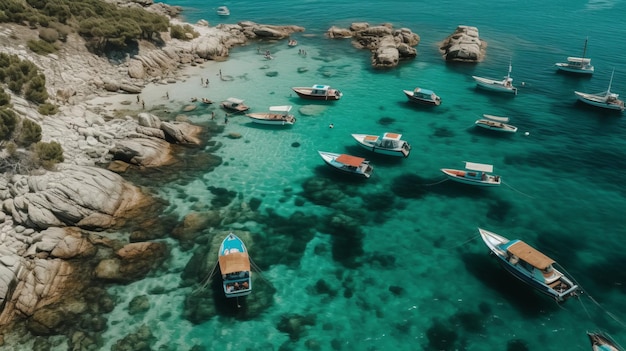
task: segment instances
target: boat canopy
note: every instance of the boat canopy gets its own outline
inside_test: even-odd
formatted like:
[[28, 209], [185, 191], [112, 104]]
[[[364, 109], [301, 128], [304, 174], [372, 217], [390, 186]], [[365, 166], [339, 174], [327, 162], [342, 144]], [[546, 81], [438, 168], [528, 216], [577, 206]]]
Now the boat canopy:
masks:
[[568, 57], [567, 60], [569, 62], [575, 63], [590, 64], [591, 59], [590, 58], [572, 57]]
[[509, 120], [509, 118], [507, 117], [503, 117], [486, 114], [483, 114], [483, 117], [489, 119], [496, 121], [503, 122], [508, 122]]
[[289, 112], [292, 108], [292, 106], [290, 105], [282, 105], [280, 106], [271, 106], [269, 109], [270, 111], [275, 112]]
[[241, 104], [245, 101], [244, 100], [232, 97], [229, 97], [226, 101], [236, 104]]
[[519, 239], [508, 246], [507, 251], [536, 268], [544, 270], [551, 266], [555, 261], [532, 247]]
[[219, 256], [219, 260], [220, 270], [223, 275], [237, 272], [250, 271], [250, 260], [248, 254], [244, 252], [232, 252], [226, 255]]
[[493, 165], [476, 163], [470, 162], [465, 162], [466, 166], [464, 167], [468, 170], [478, 171], [482, 172], [486, 172], [488, 173], [493, 172]]
[[417, 87], [419, 88], [415, 88], [414, 93], [418, 93], [423, 95], [424, 96], [430, 96], [435, 93], [431, 90], [421, 88]]
[[327, 85], [313, 85], [312, 89], [317, 90], [327, 90], [331, 87]]
[[363, 158], [357, 157], [345, 154], [340, 154], [336, 159], [337, 163], [338, 162], [349, 166], [358, 167], [366, 160]]
[[383, 139], [390, 140], [398, 141], [400, 140], [402, 135], [397, 133], [388, 133], [390, 132], [383, 134]]

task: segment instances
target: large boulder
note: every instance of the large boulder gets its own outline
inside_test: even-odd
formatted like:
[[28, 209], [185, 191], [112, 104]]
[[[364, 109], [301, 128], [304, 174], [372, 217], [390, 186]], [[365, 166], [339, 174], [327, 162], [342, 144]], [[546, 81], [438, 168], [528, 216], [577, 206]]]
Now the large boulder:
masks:
[[129, 207], [139, 206], [145, 197], [138, 188], [125, 181], [122, 177], [115, 173], [98, 167], [87, 167], [62, 164], [56, 172], [49, 172], [24, 178], [16, 178], [12, 188], [14, 196], [3, 200], [3, 211], [10, 214], [14, 222], [30, 228], [43, 229], [51, 227], [77, 226], [81, 220], [95, 213], [99, 213], [113, 218], [118, 216], [120, 210], [124, 211]]
[[475, 27], [461, 25], [456, 28], [456, 30], [442, 42], [439, 49], [445, 61], [470, 62], [479, 62], [483, 60], [487, 46], [486, 42], [480, 40], [478, 29]]

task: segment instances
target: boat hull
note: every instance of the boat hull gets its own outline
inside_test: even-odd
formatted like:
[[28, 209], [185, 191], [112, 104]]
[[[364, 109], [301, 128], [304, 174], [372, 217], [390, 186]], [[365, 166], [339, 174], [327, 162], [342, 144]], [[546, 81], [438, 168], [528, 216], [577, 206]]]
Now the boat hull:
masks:
[[480, 179], [466, 178], [464, 175], [468, 172], [463, 170], [449, 169], [440, 169], [450, 180], [464, 184], [485, 187], [495, 187], [500, 186], [501, 180], [499, 176], [487, 175], [485, 180]]
[[[563, 276], [559, 279], [568, 285], [568, 290], [564, 291], [558, 292], [543, 282], [539, 281], [533, 277], [530, 271], [520, 268], [518, 261], [514, 264], [509, 261], [505, 250], [499, 246], [509, 244], [509, 240], [495, 233], [479, 228], [479, 232], [484, 242], [490, 250], [493, 256], [495, 256], [501, 266], [519, 280], [541, 293], [554, 299], [557, 301], [562, 302], [571, 296], [575, 296], [578, 286], [574, 284], [570, 278]], [[556, 266], [558, 264], [552, 263]]]
[[[252, 284], [250, 268], [250, 261], [246, 247], [242, 240], [231, 232], [222, 242], [219, 249], [219, 257], [220, 271], [222, 272], [223, 286], [224, 293], [227, 298], [242, 297], [250, 294], [252, 290]], [[229, 269], [234, 266], [243, 268], [233, 270]]]
[[278, 125], [276, 126], [292, 125], [295, 123], [295, 119], [292, 115], [286, 116], [279, 115], [279, 116], [271, 114], [265, 113], [251, 113], [246, 114], [250, 119], [253, 123], [269, 125]]
[[484, 119], [480, 119], [475, 122], [475, 125], [478, 127], [498, 132], [509, 133], [516, 133], [518, 129], [517, 127], [507, 124], [495, 121], [492, 121]]
[[441, 100], [438, 96], [435, 100], [430, 99], [426, 99], [415, 96], [413, 92], [407, 90], [403, 90], [404, 93], [410, 102], [422, 105], [431, 106], [438, 106], [441, 104]]
[[620, 349], [616, 343], [611, 339], [607, 336], [603, 335], [602, 333], [598, 333], [588, 332], [587, 334], [589, 338], [593, 351], [620, 351]]
[[576, 91], [575, 92], [578, 100], [586, 104], [596, 107], [611, 110], [620, 111], [624, 111], [625, 107], [623, 101], [619, 100], [615, 103], [608, 102], [604, 99], [600, 98], [593, 94], [589, 94]]
[[356, 177], [365, 179], [370, 178], [373, 168], [370, 166], [368, 161], [366, 161], [358, 167], [354, 167], [350, 168], [342, 164], [341, 164], [334, 160], [341, 155], [332, 153], [327, 152], [319, 151], [318, 152], [326, 164], [336, 170], [344, 174]]
[[475, 80], [477, 87], [487, 90], [495, 92], [507, 93], [517, 95], [517, 88], [511, 86], [507, 86], [502, 83], [505, 81], [500, 81], [481, 77], [473, 76], [474, 81]]
[[397, 157], [408, 157], [410, 154], [410, 145], [405, 141], [401, 141], [401, 146], [397, 148], [385, 148], [369, 142], [365, 141], [367, 135], [361, 134], [352, 134], [358, 145], [367, 150], [375, 153], [385, 155]]
[[309, 87], [295, 87], [291, 89], [301, 98], [310, 100], [327, 101], [335, 101], [341, 99], [343, 95], [341, 92], [335, 89], [328, 89], [325, 94], [319, 94], [313, 93], [313, 89]]
[[592, 67], [589, 68], [577, 66], [573, 66], [569, 64], [565, 63], [556, 63], [555, 65], [559, 71], [578, 74], [589, 75], [593, 74], [594, 72], [594, 68]]

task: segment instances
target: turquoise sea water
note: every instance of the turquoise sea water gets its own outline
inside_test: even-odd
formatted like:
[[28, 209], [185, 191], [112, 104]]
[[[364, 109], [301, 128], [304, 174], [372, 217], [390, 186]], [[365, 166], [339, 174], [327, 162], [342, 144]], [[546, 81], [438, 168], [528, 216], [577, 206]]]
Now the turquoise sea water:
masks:
[[[218, 187], [237, 194], [229, 208], [229, 223], [209, 231], [213, 239], [188, 249], [168, 240], [172, 254], [165, 271], [145, 280], [111, 289], [118, 299], [118, 307], [109, 315], [106, 350], [130, 330], [145, 323], [157, 337], [153, 349], [175, 345], [182, 350], [197, 346], [210, 350], [590, 350], [585, 330], [604, 330], [626, 345], [625, 302], [626, 228], [622, 217], [626, 204], [625, 122], [618, 114], [591, 109], [577, 103], [573, 91], [603, 92], [615, 68], [612, 91], [626, 94], [624, 1], [442, 1], [436, 2], [394, 1], [229, 1], [222, 3], [166, 0], [167, 4], [183, 6], [186, 21], [205, 19], [212, 25], [248, 20], [268, 24], [296, 24], [307, 29], [294, 35], [300, 46], [288, 49], [286, 41], [260, 43], [233, 49], [227, 62], [210, 62], [189, 79], [169, 88], [170, 108], [180, 107], [192, 97], [207, 97], [217, 102], [232, 96], [244, 99], [254, 112], [266, 110], [269, 105], [293, 104], [297, 122], [292, 128], [258, 127], [243, 116], [231, 116], [223, 132], [210, 138], [222, 146], [199, 151], [220, 156], [224, 162], [214, 170], [160, 185], [154, 192], [169, 202], [167, 214], [182, 218], [195, 211], [210, 208]], [[194, 263], [192, 257], [224, 237], [230, 229], [249, 231], [248, 250], [263, 273], [241, 310], [228, 303], [216, 317], [193, 322], [183, 313], [198, 285], [181, 284], [181, 273]], [[478, 236], [477, 226], [525, 241], [558, 261], [584, 287], [584, 296], [559, 305], [524, 286], [500, 268]], [[389, 22], [396, 28], [407, 27], [421, 36], [417, 58], [388, 71], [372, 70], [368, 52], [353, 48], [348, 40], [327, 40], [322, 34], [332, 25], [343, 27], [361, 21], [373, 24]], [[478, 64], [445, 64], [436, 46], [460, 24], [476, 26], [488, 46], [485, 61]], [[498, 189], [475, 189], [445, 181], [439, 168], [460, 168], [465, 160], [492, 164], [505, 183]], [[373, 155], [355, 145], [350, 133], [381, 134], [388, 131], [399, 132], [414, 147], [409, 158], [395, 161]], [[318, 150], [358, 155], [370, 159], [375, 172], [367, 182], [352, 182], [336, 176], [317, 155]], [[498, 77], [505, 75], [510, 61], [518, 97], [495, 95], [476, 90], [471, 75]], [[596, 73], [589, 78], [558, 74], [553, 63], [581, 54], [586, 36]], [[317, 104], [298, 99], [290, 87], [329, 84], [344, 91], [344, 98], [333, 104]], [[473, 122], [484, 113], [509, 116], [520, 132], [509, 137], [476, 131]], [[419, 86], [435, 90], [444, 103], [432, 110], [408, 104], [402, 91]], [[190, 113], [191, 121], [210, 125], [210, 111], [217, 112], [216, 124], [224, 125], [224, 113], [216, 105]], [[126, 303], [139, 295], [147, 295], [152, 308], [146, 314], [129, 316]], [[202, 289], [206, 304], [220, 305], [219, 287]], [[217, 17], [215, 7], [226, 4], [232, 12], [229, 18]], [[255, 216], [248, 215], [250, 200], [261, 200]], [[260, 313], [251, 312], [261, 299], [268, 299]], [[266, 61], [258, 52], [271, 51], [275, 59]], [[150, 96], [145, 99], [151, 105], [163, 100], [161, 96]], [[200, 77], [210, 79], [209, 88], [201, 88]], [[240, 133], [242, 139], [228, 139], [227, 133]], [[219, 71], [233, 80], [221, 81], [217, 75]]]

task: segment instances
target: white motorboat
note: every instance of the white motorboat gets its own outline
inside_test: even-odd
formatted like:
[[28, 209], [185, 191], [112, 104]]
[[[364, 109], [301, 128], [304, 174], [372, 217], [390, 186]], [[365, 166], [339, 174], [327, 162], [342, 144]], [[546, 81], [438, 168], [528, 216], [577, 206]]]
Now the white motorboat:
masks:
[[363, 158], [345, 154], [340, 154], [321, 151], [317, 151], [326, 164], [341, 172], [363, 178], [368, 178], [372, 175], [373, 168], [368, 161]]
[[269, 111], [267, 112], [253, 113], [245, 114], [255, 123], [273, 125], [293, 125], [296, 120], [294, 115], [290, 114], [292, 107], [291, 105], [283, 105], [281, 106], [270, 106]]
[[410, 153], [411, 147], [408, 142], [401, 140], [402, 135], [397, 133], [390, 133], [388, 132], [383, 134], [382, 138], [376, 135], [356, 134], [352, 134], [352, 136], [357, 142], [361, 146], [375, 153], [393, 156], [404, 157], [408, 157]]
[[501, 180], [500, 176], [491, 174], [493, 171], [493, 165], [470, 162], [465, 162], [465, 170], [449, 169], [441, 169], [442, 172], [451, 180], [462, 183], [472, 185], [488, 187], [493, 187], [501, 185]]

